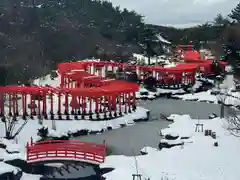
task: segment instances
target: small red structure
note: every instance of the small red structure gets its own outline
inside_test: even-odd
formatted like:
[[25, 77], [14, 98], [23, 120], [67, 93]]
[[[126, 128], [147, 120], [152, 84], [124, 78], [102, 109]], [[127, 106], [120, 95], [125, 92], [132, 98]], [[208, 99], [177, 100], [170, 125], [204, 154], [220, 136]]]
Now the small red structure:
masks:
[[[213, 75], [214, 73], [212, 68], [213, 60], [205, 60], [201, 59], [200, 53], [197, 51], [186, 51], [184, 52], [183, 53], [183, 59], [185, 63], [194, 65], [198, 67], [203, 74], [207, 76], [209, 75]], [[220, 70], [223, 72], [225, 72], [225, 67], [226, 69], [227, 62], [222, 61], [218, 61], [219, 67], [220, 65]], [[185, 66], [184, 63], [183, 66]]]
[[182, 51], [180, 52], [187, 51], [193, 51], [194, 49], [194, 45], [190, 44], [186, 45], [178, 45], [176, 48], [177, 51]]
[[106, 155], [106, 145], [105, 141], [104, 144], [99, 144], [83, 142], [76, 140], [54, 140], [37, 142], [33, 142], [31, 138], [31, 142], [27, 144], [26, 149], [27, 159], [27, 163], [49, 162], [62, 161], [78, 161], [98, 165], [104, 162]]

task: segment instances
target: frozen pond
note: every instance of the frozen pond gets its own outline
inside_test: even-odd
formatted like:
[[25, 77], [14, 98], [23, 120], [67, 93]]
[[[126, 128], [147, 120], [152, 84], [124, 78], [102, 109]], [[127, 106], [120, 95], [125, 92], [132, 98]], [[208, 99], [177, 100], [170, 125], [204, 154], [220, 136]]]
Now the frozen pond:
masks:
[[97, 135], [91, 135], [83, 137], [75, 138], [83, 141], [87, 141], [91, 142], [102, 143], [105, 139], [110, 149], [112, 154], [116, 154], [129, 155], [139, 154], [140, 149], [146, 146], [157, 147], [160, 139], [159, 133], [160, 129], [168, 127], [169, 122], [160, 118], [160, 113], [167, 115], [174, 114], [190, 114], [191, 117], [196, 118], [208, 118], [211, 113], [220, 114], [220, 106], [215, 104], [210, 104], [202, 102], [184, 101], [180, 100], [164, 99], [158, 99], [153, 101], [140, 101], [139, 105], [151, 110], [151, 116], [154, 120], [148, 122], [144, 122], [138, 123], [134, 125], [123, 128], [110, 131], [103, 134]]

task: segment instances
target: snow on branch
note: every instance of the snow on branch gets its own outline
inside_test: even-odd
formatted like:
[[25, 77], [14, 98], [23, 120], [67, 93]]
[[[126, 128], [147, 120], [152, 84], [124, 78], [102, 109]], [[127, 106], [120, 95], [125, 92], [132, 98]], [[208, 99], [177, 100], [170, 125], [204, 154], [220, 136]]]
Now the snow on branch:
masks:
[[240, 137], [240, 122], [239, 113], [236, 109], [229, 107], [227, 108], [228, 116], [226, 118], [228, 124], [227, 125], [227, 129], [231, 134], [235, 136]]

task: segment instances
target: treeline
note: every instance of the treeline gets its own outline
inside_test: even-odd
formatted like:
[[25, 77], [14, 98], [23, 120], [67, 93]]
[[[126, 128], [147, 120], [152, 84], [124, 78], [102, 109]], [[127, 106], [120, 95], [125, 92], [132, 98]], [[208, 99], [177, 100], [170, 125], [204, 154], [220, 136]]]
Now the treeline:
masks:
[[170, 27], [159, 26], [153, 25], [148, 25], [153, 27], [164, 34], [166, 38], [175, 44], [187, 44], [190, 42], [195, 45], [197, 49], [202, 46], [211, 49], [214, 55], [218, 58], [221, 56], [226, 56], [226, 58], [229, 62], [231, 64], [236, 68], [235, 72], [239, 72], [240, 56], [240, 3], [225, 17], [218, 13], [217, 17], [210, 21], [198, 26], [189, 28], [181, 29]]
[[114, 59], [118, 61], [125, 61], [129, 59], [132, 53], [144, 53], [149, 57], [163, 52], [160, 41], [156, 41], [156, 34], [160, 33], [174, 44], [187, 44], [190, 40], [198, 46], [200, 41], [208, 41], [215, 40], [226, 44], [233, 49], [238, 47], [240, 41], [239, 28], [240, 4], [235, 8], [227, 18], [220, 15], [211, 23], [207, 23], [197, 27], [183, 29], [179, 29], [145, 24], [141, 15], [133, 11], [122, 9], [118, 6], [114, 7], [111, 2], [96, 0], [0, 0], [0, 68], [6, 68], [8, 73], [0, 74], [8, 83], [24, 82], [30, 78], [34, 78], [49, 73], [52, 69], [56, 69], [57, 64], [66, 61], [72, 61], [95, 57], [100, 58], [105, 60]]
[[121, 10], [119, 6], [115, 7], [110, 2], [95, 0], [4, 0], [0, 0], [0, 61], [1, 66], [7, 67], [9, 73], [4, 75], [8, 82], [15, 83], [18, 81], [22, 81], [42, 75], [56, 68], [57, 64], [64, 61], [71, 61], [94, 57], [96, 58], [124, 60], [129, 59], [131, 53], [144, 51], [143, 45], [147, 42], [145, 37], [147, 32], [148, 39], [153, 39], [153, 33], [148, 33], [148, 29], [143, 22], [142, 16], [133, 11], [125, 9]]
[[176, 44], [186, 44], [190, 42], [192, 42], [197, 46], [201, 45], [201, 41], [207, 42], [208, 41], [216, 41], [221, 42], [225, 44], [231, 44], [235, 46], [239, 49], [240, 49], [240, 31], [239, 27], [240, 21], [240, 2], [225, 18], [223, 15], [219, 14], [217, 16], [214, 20], [210, 21], [198, 26], [189, 28], [181, 29], [172, 28], [160, 26], [153, 26], [156, 28], [161, 32], [171, 41]]

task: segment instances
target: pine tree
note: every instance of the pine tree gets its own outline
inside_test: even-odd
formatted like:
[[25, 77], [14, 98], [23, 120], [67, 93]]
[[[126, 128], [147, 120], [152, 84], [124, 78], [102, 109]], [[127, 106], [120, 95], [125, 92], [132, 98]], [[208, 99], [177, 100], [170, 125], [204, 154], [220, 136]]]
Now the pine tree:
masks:
[[227, 17], [226, 19], [223, 15], [222, 17], [222, 14], [218, 14], [216, 18], [214, 20], [214, 24], [217, 25], [222, 25], [220, 26], [225, 25], [229, 24], [229, 21]]
[[143, 46], [144, 53], [148, 58], [148, 63], [150, 66], [150, 58], [157, 54], [154, 49], [158, 43], [157, 44], [156, 33], [152, 30], [154, 29], [151, 29], [147, 27], [146, 27], [141, 34], [141, 38], [140, 42]]
[[236, 7], [233, 9], [229, 15], [230, 18], [234, 21], [239, 23], [240, 21], [240, 3], [238, 3]]

